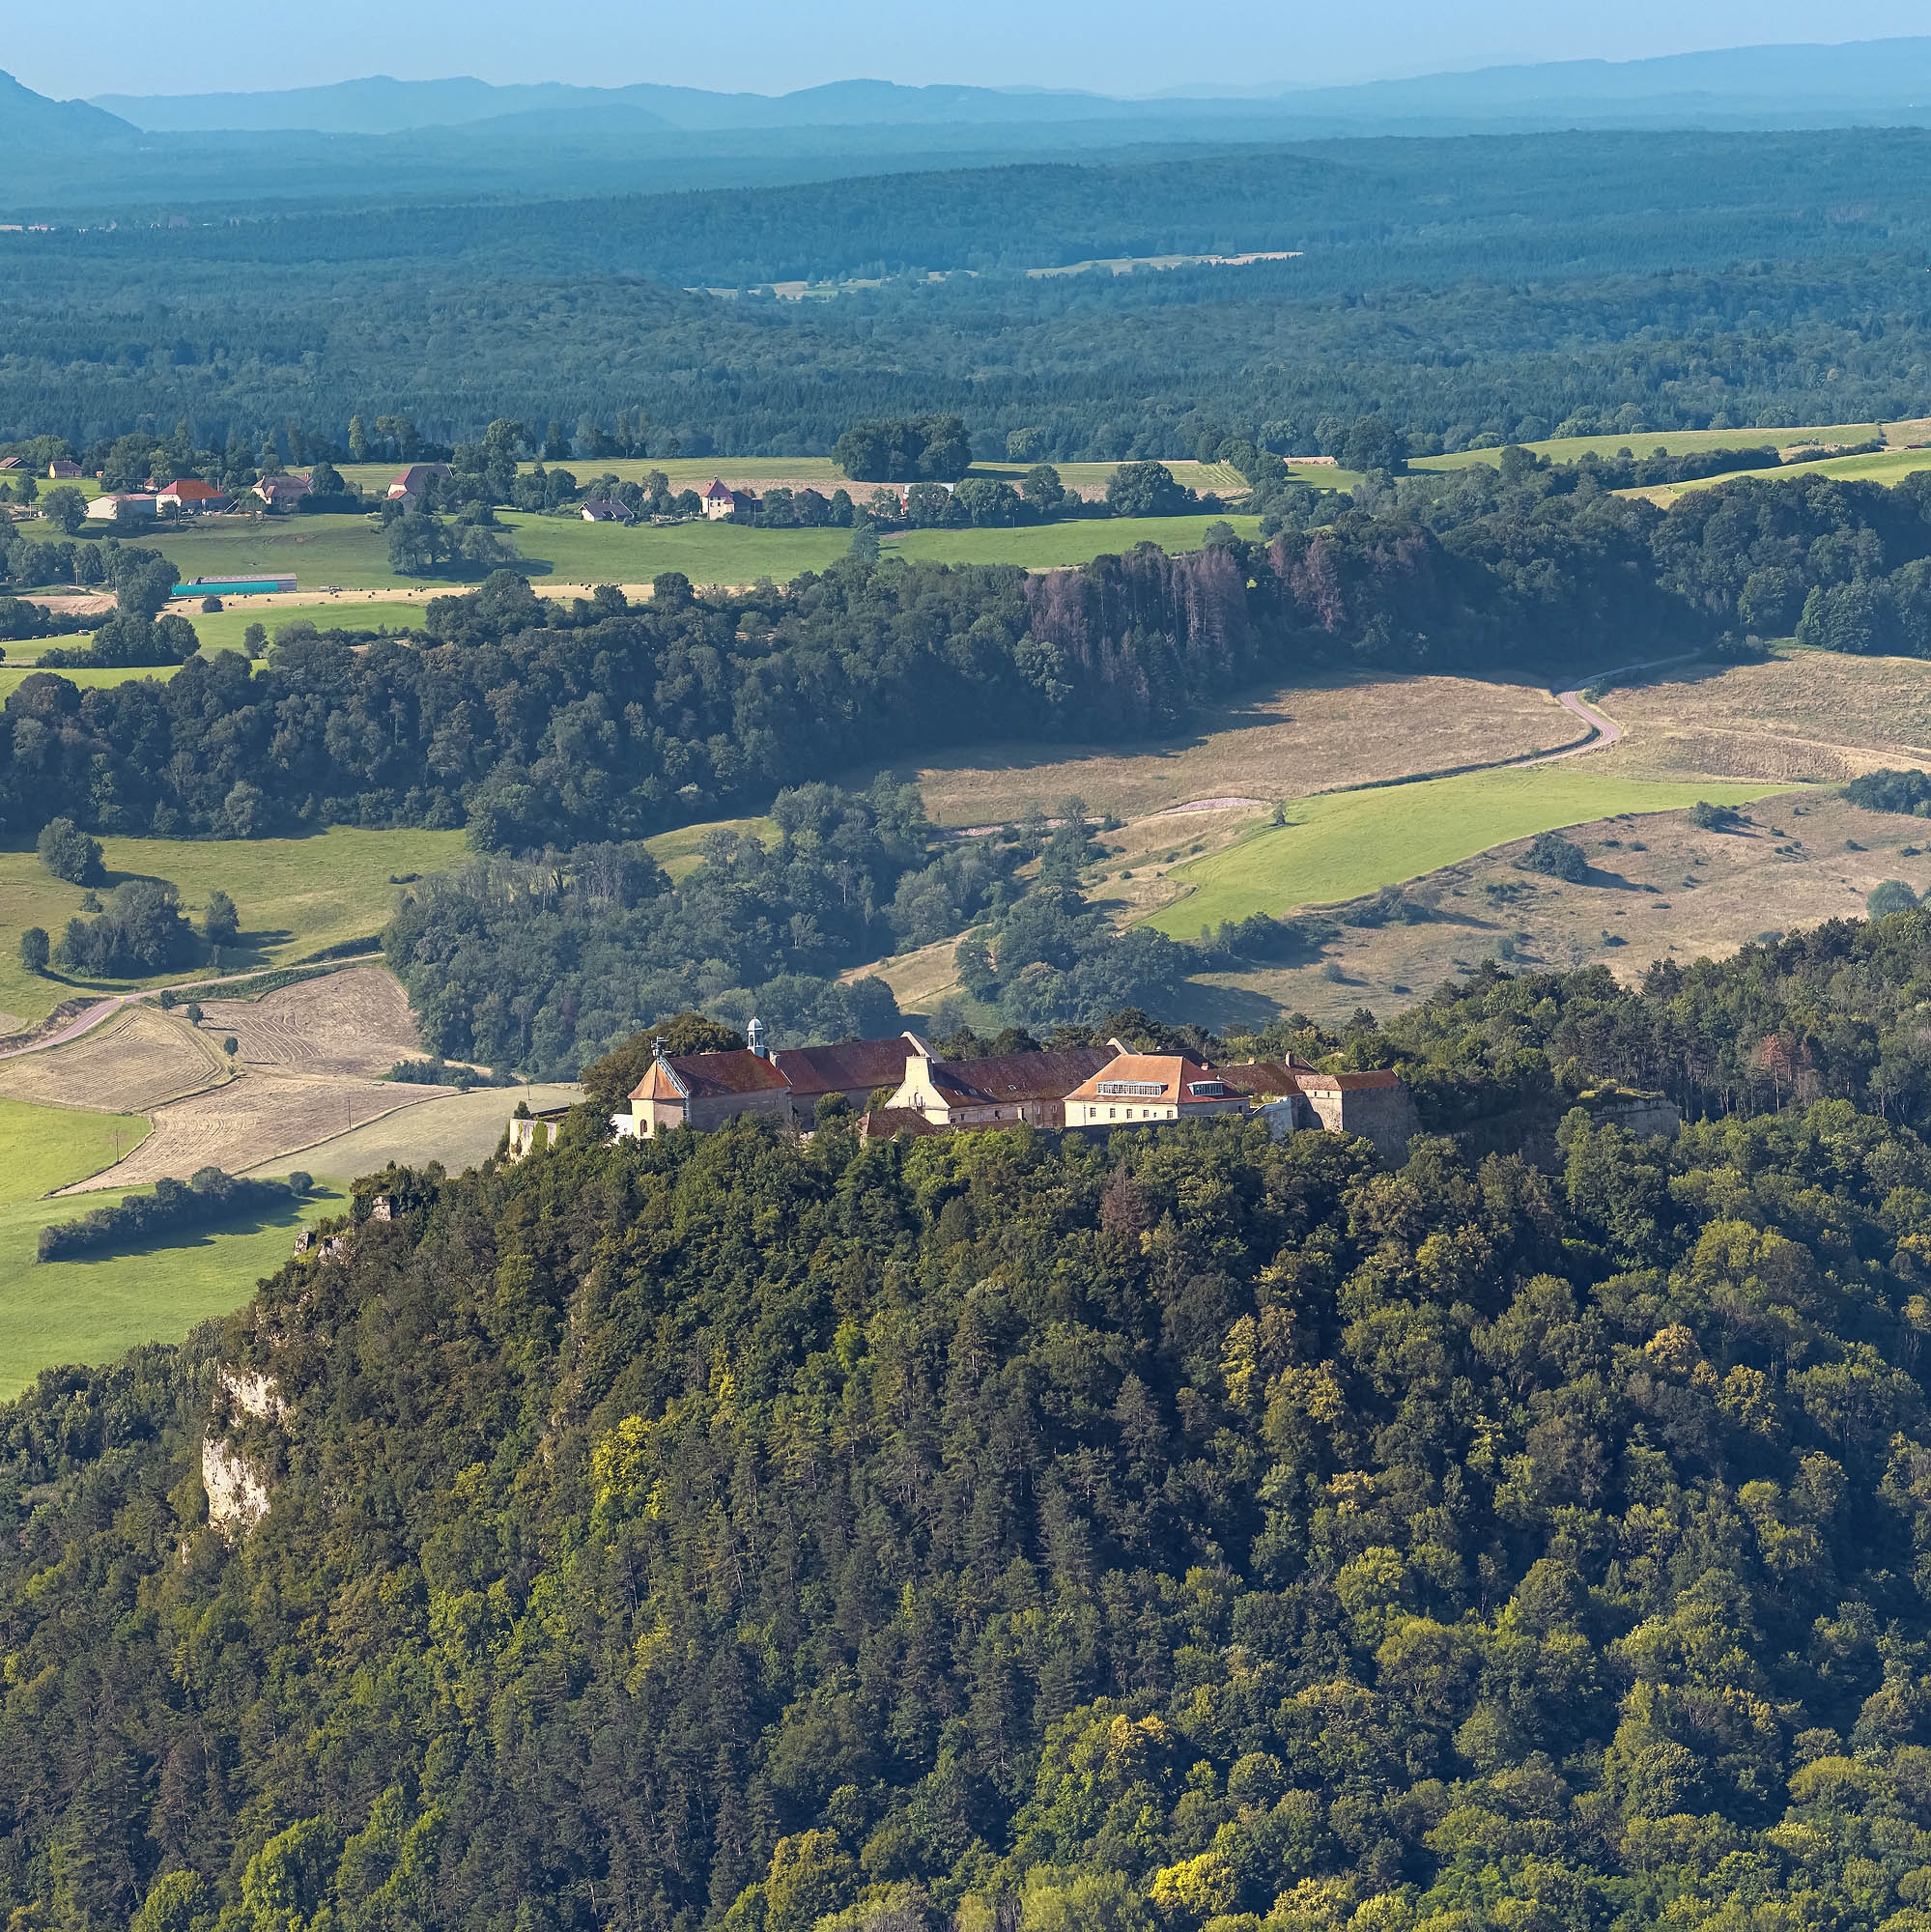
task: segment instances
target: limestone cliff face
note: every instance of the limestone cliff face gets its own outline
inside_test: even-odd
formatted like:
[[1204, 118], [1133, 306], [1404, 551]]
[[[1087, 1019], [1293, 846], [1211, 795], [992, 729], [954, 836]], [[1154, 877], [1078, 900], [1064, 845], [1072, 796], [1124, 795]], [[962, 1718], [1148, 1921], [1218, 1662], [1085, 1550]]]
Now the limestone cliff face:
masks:
[[268, 1478], [262, 1468], [229, 1438], [229, 1430], [241, 1416], [279, 1427], [289, 1413], [272, 1377], [250, 1371], [225, 1368], [221, 1371], [214, 1409], [203, 1447], [201, 1466], [211, 1526], [228, 1537], [244, 1537], [267, 1513], [271, 1498]]

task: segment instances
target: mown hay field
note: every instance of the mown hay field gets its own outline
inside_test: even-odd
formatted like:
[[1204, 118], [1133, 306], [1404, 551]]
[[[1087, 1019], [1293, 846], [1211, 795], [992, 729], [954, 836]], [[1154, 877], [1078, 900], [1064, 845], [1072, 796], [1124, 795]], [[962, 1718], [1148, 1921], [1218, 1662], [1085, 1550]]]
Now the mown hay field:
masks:
[[[1034, 803], [1048, 811], [1068, 793], [1080, 796], [1092, 810], [1132, 820], [1193, 801], [1239, 796], [1266, 803], [1417, 773], [1503, 760], [1575, 742], [1585, 729], [1535, 680], [1340, 674], [1259, 690], [1203, 712], [1185, 731], [1140, 744], [1101, 747], [1035, 742], [974, 747], [899, 759], [890, 768], [921, 787], [935, 823], [958, 827], [1018, 819]], [[853, 770], [845, 782], [867, 783], [871, 771]]]

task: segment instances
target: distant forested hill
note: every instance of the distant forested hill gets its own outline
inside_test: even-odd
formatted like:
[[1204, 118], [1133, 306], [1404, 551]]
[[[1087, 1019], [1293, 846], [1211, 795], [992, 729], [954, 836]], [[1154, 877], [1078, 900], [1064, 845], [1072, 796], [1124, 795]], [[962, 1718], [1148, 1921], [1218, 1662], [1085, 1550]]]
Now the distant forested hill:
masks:
[[[1378, 411], [1415, 432], [1510, 435], [1590, 409], [1621, 427], [1860, 420], [1925, 409], [1921, 282], [1931, 240], [1931, 131], [1902, 129], [1781, 135], [1592, 134], [1314, 144], [1090, 166], [1017, 166], [661, 197], [419, 207], [388, 195], [327, 211], [233, 210], [212, 225], [0, 236], [0, 437], [51, 431], [76, 440], [189, 415], [204, 438], [300, 424], [341, 442], [352, 412], [408, 414], [431, 436], [452, 440], [505, 413], [541, 423], [642, 407], [686, 454], [823, 452], [853, 420], [940, 409], [962, 412], [989, 453], [1014, 429], [1038, 429], [1042, 455], [1189, 454], [1204, 424], [1292, 441], [1321, 418]], [[1018, 270], [1107, 256], [1299, 248], [1301, 260], [1235, 269], [1028, 280]], [[886, 286], [812, 302], [721, 299], [683, 289], [847, 275], [888, 279]], [[930, 286], [905, 272], [971, 269], [981, 277]]]
[[[292, 1263], [225, 1326], [97, 1371], [54, 1371], [0, 1415], [0, 1903], [14, 1926], [214, 1932], [490, 1928], [490, 1932], [1371, 1932], [1920, 1931], [1931, 1856], [1931, 1432], [1923, 1378], [1931, 1198], [1922, 1064], [1862, 1083], [1856, 1036], [1909, 1037], [1931, 961], [1931, 914], [1835, 927], [1622, 993], [1605, 974], [1476, 980], [1391, 1029], [1287, 1036], [1302, 1050], [1409, 1067], [1436, 1122], [1575, 1096], [1590, 1043], [1697, 1078], [1722, 1041], [1758, 1060], [1756, 1029], [1815, 1040], [1818, 1100], [1643, 1142], [1572, 1114], [1552, 1174], [1426, 1138], [1394, 1175], [1361, 1142], [1227, 1125], [1085, 1143], [1018, 1131], [862, 1147], [847, 1129], [790, 1145], [764, 1122], [613, 1149], [585, 1108], [552, 1153], [461, 1180], [394, 1172], [360, 1184], [347, 1263]], [[207, 1522], [203, 1463], [240, 1514]]]

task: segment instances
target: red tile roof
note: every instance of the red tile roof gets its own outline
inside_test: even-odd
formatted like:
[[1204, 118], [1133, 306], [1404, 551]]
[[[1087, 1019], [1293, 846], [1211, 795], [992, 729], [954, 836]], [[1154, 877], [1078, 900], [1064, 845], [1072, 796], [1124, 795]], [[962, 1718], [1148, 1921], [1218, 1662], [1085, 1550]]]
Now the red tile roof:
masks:
[[[711, 1098], [786, 1089], [786, 1080], [770, 1061], [743, 1050], [672, 1056], [663, 1063], [655, 1063], [629, 1097], [635, 1099]], [[675, 1075], [675, 1083], [665, 1078], [665, 1065]]]
[[950, 1104], [967, 1106], [1034, 1101], [1060, 1101], [1070, 1091], [1115, 1059], [1112, 1049], [1102, 1046], [1038, 1051], [962, 1061], [934, 1062], [932, 1083]]
[[828, 1093], [868, 1090], [887, 1085], [896, 1087], [903, 1078], [904, 1065], [912, 1047], [902, 1035], [890, 1039], [849, 1041], [838, 1044], [776, 1050], [772, 1057], [797, 1095], [811, 1099]]

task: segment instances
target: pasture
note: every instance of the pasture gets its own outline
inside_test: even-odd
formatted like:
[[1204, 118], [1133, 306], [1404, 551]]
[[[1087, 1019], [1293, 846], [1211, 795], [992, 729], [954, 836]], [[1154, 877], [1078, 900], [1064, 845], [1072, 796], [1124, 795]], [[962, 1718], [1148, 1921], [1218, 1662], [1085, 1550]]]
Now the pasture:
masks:
[[[1034, 803], [1048, 810], [1066, 794], [1078, 794], [1093, 810], [1136, 820], [1193, 801], [1233, 796], [1264, 803], [1432, 770], [1507, 759], [1571, 743], [1583, 729], [1539, 684], [1525, 680], [1337, 673], [1282, 687], [1267, 686], [1201, 712], [1182, 732], [1124, 747], [1011, 741], [900, 758], [890, 769], [921, 786], [934, 822], [954, 827], [1017, 820]], [[870, 782], [868, 768], [845, 775], [848, 785]], [[1171, 829], [1177, 838], [1187, 823], [1181, 815]]]
[[1568, 970], [1600, 962], [1627, 983], [1636, 981], [1658, 958], [1721, 957], [1768, 932], [1806, 928], [1832, 917], [1860, 918], [1868, 893], [1883, 878], [1899, 878], [1920, 890], [1931, 884], [1924, 820], [1859, 810], [1831, 790], [1780, 795], [1744, 809], [1744, 824], [1722, 834], [1696, 828], [1686, 810], [1582, 822], [1564, 831], [1587, 855], [1590, 870], [1576, 883], [1521, 871], [1521, 843], [1510, 843], [1414, 880], [1404, 893], [1417, 914], [1412, 923], [1340, 926], [1316, 954], [1292, 968], [1251, 967], [1235, 974], [1206, 976], [1204, 984], [1222, 993], [1255, 994], [1331, 1022], [1343, 1020], [1363, 1003], [1384, 1015], [1490, 958], [1513, 970]]
[[463, 1172], [494, 1154], [502, 1138], [506, 1121], [520, 1099], [538, 1112], [582, 1101], [584, 1093], [572, 1082], [474, 1090], [466, 1094], [451, 1089], [429, 1089], [427, 1102], [357, 1126], [302, 1152], [269, 1159], [249, 1171], [259, 1176], [284, 1177], [296, 1166], [351, 1179], [397, 1162], [421, 1166], [434, 1159], [451, 1173]]
[[1699, 799], [1735, 805], [1779, 787], [1733, 783], [1676, 784], [1604, 775], [1574, 763], [1500, 771], [1308, 798], [1288, 805], [1286, 826], [1262, 826], [1231, 846], [1170, 869], [1166, 882], [1183, 893], [1149, 915], [1144, 922], [1179, 938], [1260, 912], [1283, 916], [1297, 907], [1347, 900], [1462, 861], [1504, 842], [1620, 812], [1647, 812], [1688, 806]]
[[93, 1201], [45, 1198], [51, 1190], [92, 1175], [148, 1131], [148, 1122], [136, 1116], [76, 1111], [0, 1098], [0, 1139], [10, 1155], [0, 1166], [0, 1402], [14, 1398], [44, 1369], [64, 1363], [105, 1363], [143, 1342], [179, 1342], [197, 1323], [225, 1314], [246, 1300], [258, 1279], [281, 1264], [299, 1224], [342, 1209], [340, 1196], [312, 1199], [270, 1214], [196, 1232], [177, 1244], [137, 1252], [108, 1250], [88, 1258], [42, 1264], [35, 1257], [40, 1228], [85, 1212]]
[[1841, 781], [1881, 765], [1931, 765], [1931, 661], [1785, 649], [1762, 664], [1722, 667], [1698, 663], [1653, 672], [1647, 681], [1613, 687], [1604, 701], [1630, 735], [1603, 756], [1602, 765], [1633, 776], [1676, 779], [1690, 775], [1757, 780]]
[[[519, 569], [560, 585], [644, 584], [661, 572], [678, 570], [699, 584], [748, 585], [765, 577], [781, 582], [807, 570], [821, 570], [846, 553], [851, 538], [845, 529], [767, 530], [707, 522], [630, 528], [567, 518], [503, 513], [500, 520], [520, 554]], [[164, 551], [185, 576], [270, 574], [296, 575], [303, 605], [328, 602], [311, 595], [325, 583], [363, 592], [472, 587], [480, 571], [404, 580], [390, 569], [383, 531], [359, 516], [314, 516], [207, 525], [165, 536]], [[1033, 569], [1074, 565], [1149, 541], [1176, 551], [1200, 547], [1210, 518], [1196, 515], [1170, 519], [1092, 519], [1015, 528], [909, 531], [884, 540], [887, 552], [931, 561], [1020, 564]], [[236, 641], [247, 622], [296, 606], [237, 597], [220, 616], [232, 623]], [[1251, 536], [1259, 526], [1252, 519], [1234, 518], [1235, 527]]]
[[[381, 931], [394, 898], [390, 874], [425, 873], [461, 864], [468, 852], [461, 831], [336, 829], [304, 838], [233, 840], [102, 839], [109, 887], [120, 877], [157, 877], [175, 881], [191, 918], [216, 887], [228, 892], [241, 910], [241, 939], [223, 957], [228, 970], [287, 964], [326, 947]], [[134, 980], [76, 982], [60, 976], [28, 976], [19, 964], [18, 934], [36, 924], [57, 938], [70, 918], [81, 916], [82, 890], [47, 875], [32, 848], [0, 851], [0, 1009], [33, 1023], [65, 999], [201, 978], [207, 969], [179, 969]]]
[[1640, 495], [1665, 507], [1687, 492], [1734, 481], [1744, 475], [1768, 475], [1782, 479], [1803, 476], [1822, 476], [1844, 481], [1860, 480], [1891, 485], [1919, 470], [1931, 469], [1931, 448], [1896, 448], [1784, 465], [1775, 471], [1734, 471], [1691, 482], [1656, 486], [1624, 494]]

